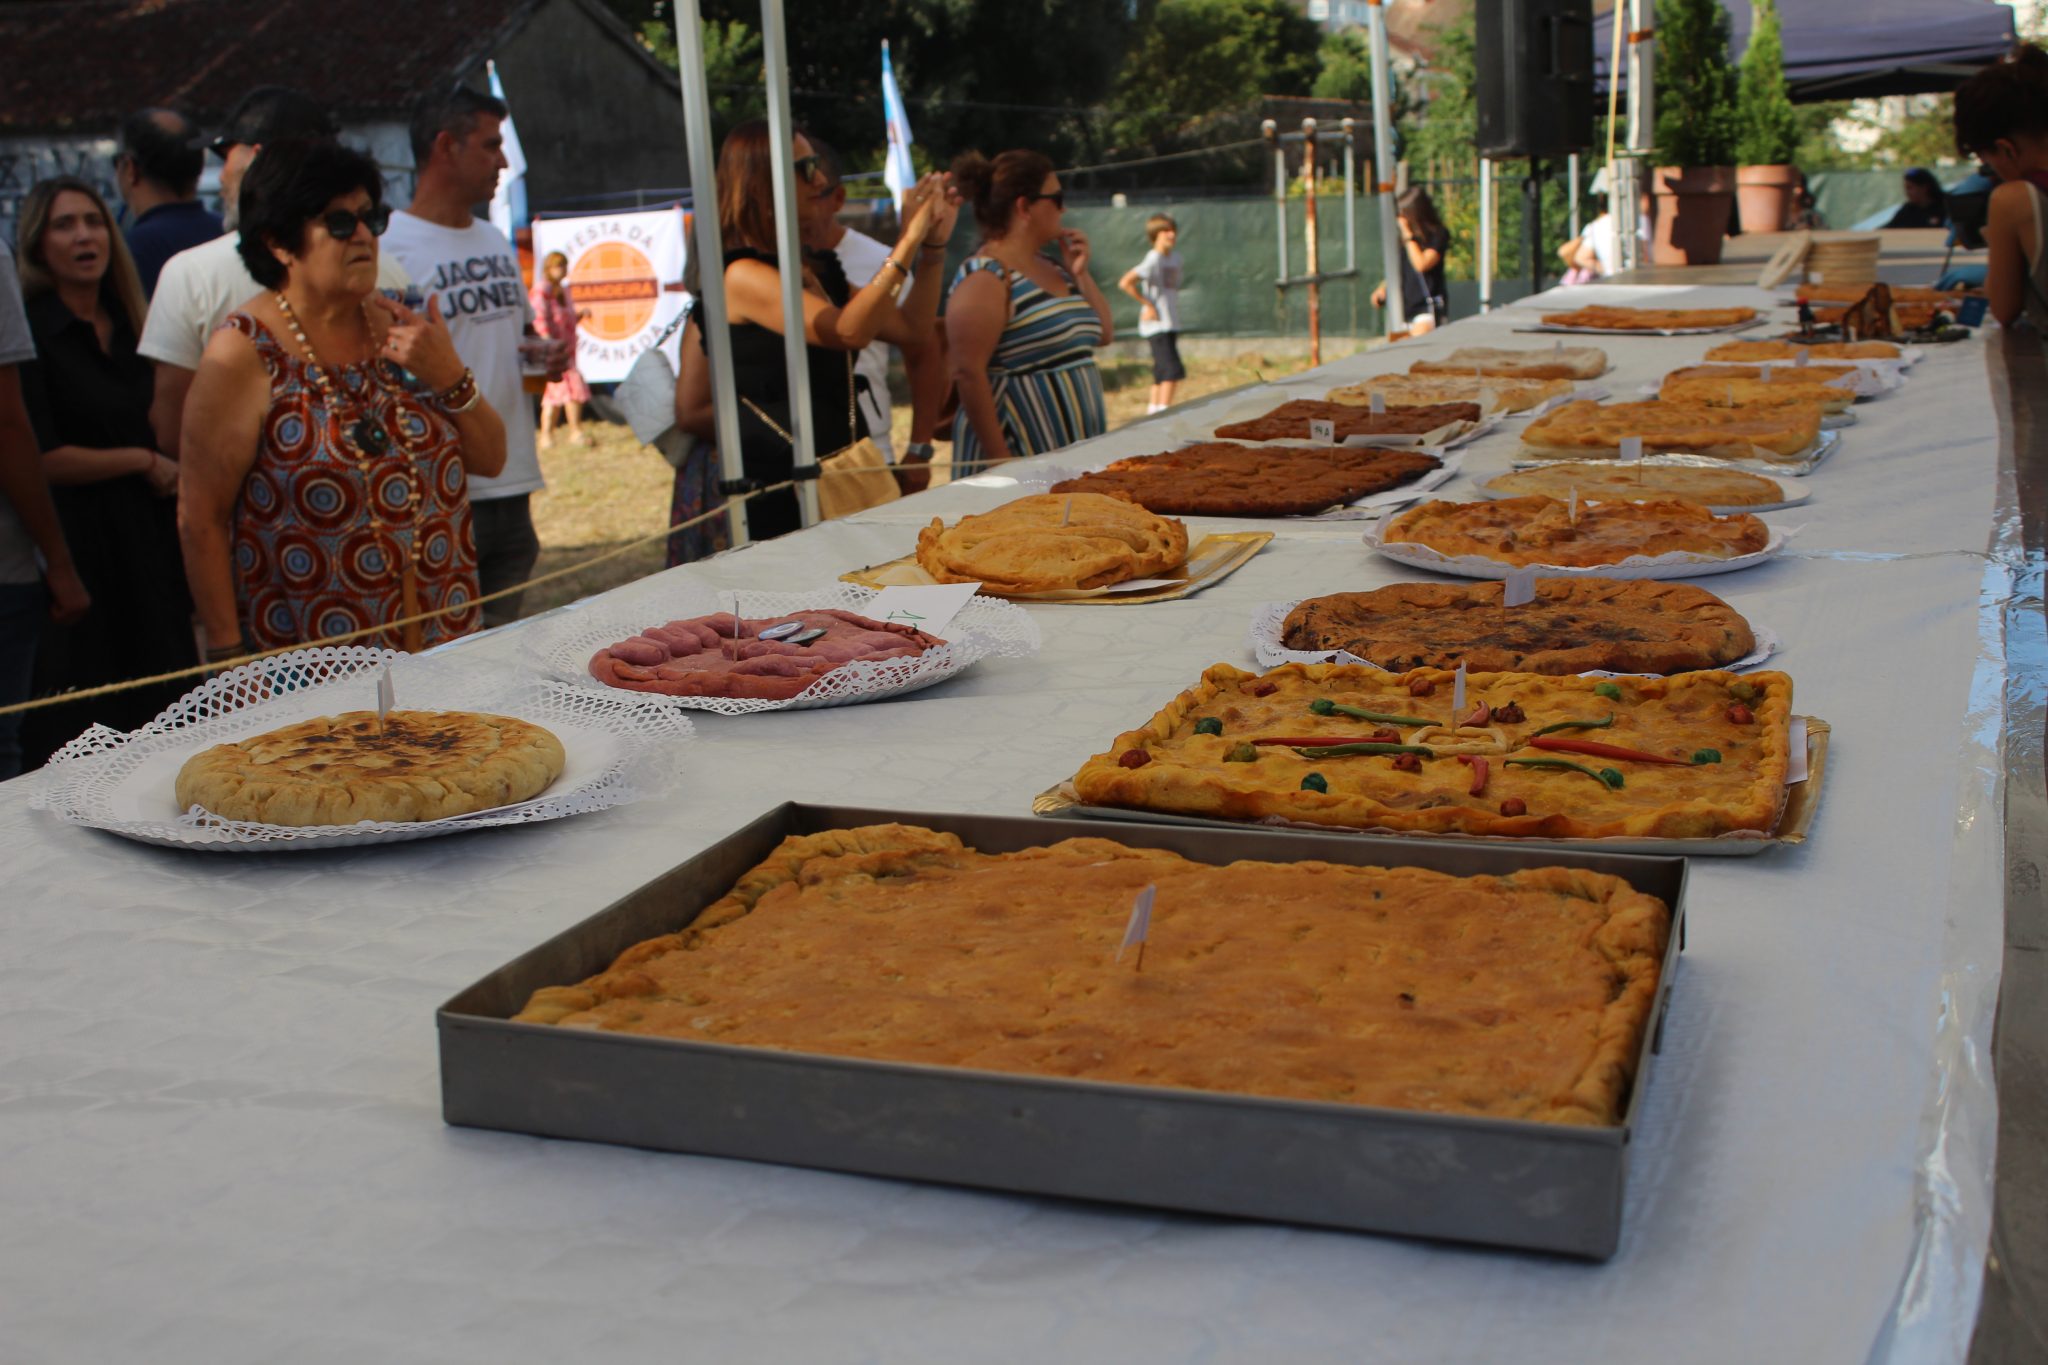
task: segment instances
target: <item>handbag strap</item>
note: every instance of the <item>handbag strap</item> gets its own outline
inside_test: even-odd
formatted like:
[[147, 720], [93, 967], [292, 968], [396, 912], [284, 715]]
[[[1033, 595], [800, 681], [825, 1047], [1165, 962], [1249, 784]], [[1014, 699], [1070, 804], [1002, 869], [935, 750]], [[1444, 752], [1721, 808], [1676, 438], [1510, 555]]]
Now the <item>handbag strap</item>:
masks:
[[[848, 429], [850, 440], [846, 446], [817, 458], [821, 461], [836, 455], [856, 444], [859, 438], [854, 436], [857, 425], [857, 413], [855, 393], [853, 352], [845, 352], [849, 406]], [[795, 443], [792, 433], [785, 429], [749, 398], [742, 396], [741, 401], [763, 424], [793, 447]]]

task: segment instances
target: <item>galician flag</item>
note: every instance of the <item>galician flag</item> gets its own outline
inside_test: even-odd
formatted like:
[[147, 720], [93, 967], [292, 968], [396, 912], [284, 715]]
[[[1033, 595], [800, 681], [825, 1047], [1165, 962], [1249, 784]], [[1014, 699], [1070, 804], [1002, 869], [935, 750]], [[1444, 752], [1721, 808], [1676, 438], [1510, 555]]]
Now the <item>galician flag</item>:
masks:
[[891, 191], [900, 214], [904, 192], [917, 180], [911, 156], [912, 135], [899, 87], [893, 72], [888, 41], [882, 41], [882, 88], [888, 149], [883, 179]]
[[[489, 220], [511, 240], [516, 228], [526, 225], [528, 218], [526, 190], [524, 181], [527, 165], [510, 113], [502, 123], [503, 149], [508, 165], [501, 177], [489, 207]], [[508, 102], [494, 62], [487, 62], [489, 90], [496, 99]]]

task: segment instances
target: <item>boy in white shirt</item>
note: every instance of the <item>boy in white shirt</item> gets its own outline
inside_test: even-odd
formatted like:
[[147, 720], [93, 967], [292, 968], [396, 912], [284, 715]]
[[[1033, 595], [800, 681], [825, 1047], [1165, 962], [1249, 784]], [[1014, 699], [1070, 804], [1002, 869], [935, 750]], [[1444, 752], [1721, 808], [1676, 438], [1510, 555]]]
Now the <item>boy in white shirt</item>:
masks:
[[1146, 228], [1152, 247], [1142, 261], [1122, 276], [1118, 288], [1141, 304], [1138, 334], [1148, 340], [1152, 352], [1154, 377], [1147, 414], [1157, 413], [1172, 405], [1178, 383], [1187, 376], [1176, 346], [1179, 328], [1178, 293], [1182, 275], [1182, 261], [1176, 250], [1178, 224], [1168, 215], [1156, 214], [1147, 219]]

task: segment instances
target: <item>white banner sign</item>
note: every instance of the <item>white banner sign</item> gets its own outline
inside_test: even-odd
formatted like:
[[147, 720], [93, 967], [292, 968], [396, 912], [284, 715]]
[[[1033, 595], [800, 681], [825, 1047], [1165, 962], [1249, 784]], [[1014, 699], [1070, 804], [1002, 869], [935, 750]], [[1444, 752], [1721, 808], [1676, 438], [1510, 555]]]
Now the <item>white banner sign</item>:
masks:
[[684, 214], [680, 206], [667, 209], [535, 220], [532, 228], [536, 277], [540, 274], [548, 253], [560, 251], [569, 261], [568, 279], [574, 306], [585, 314], [578, 331], [578, 370], [590, 383], [614, 383], [623, 379], [634, 361], [686, 304], [681, 285], [687, 252]]

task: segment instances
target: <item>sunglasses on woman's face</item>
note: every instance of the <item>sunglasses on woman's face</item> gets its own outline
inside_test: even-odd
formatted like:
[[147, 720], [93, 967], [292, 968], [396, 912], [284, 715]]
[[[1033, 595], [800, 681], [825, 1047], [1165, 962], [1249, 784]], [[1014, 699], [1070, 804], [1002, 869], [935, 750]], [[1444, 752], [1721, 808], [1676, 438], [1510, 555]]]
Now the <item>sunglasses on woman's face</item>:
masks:
[[1053, 202], [1055, 206], [1063, 211], [1064, 207], [1064, 189], [1048, 193], [1035, 194], [1028, 197], [1034, 202], [1043, 200]]
[[353, 237], [359, 224], [367, 227], [373, 237], [381, 237], [389, 226], [392, 210], [386, 205], [375, 205], [359, 213], [348, 210], [332, 210], [322, 215], [318, 220], [336, 241], [347, 241]]

